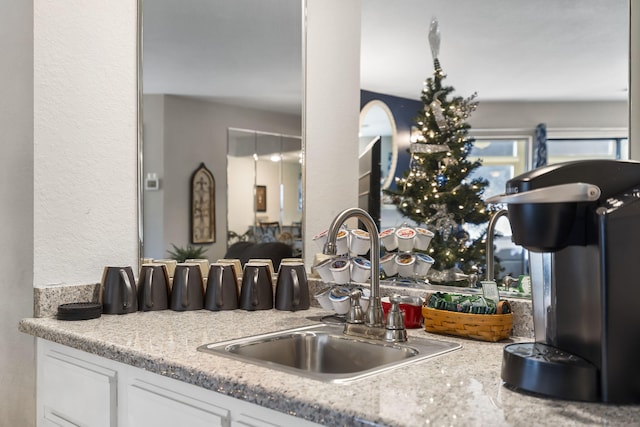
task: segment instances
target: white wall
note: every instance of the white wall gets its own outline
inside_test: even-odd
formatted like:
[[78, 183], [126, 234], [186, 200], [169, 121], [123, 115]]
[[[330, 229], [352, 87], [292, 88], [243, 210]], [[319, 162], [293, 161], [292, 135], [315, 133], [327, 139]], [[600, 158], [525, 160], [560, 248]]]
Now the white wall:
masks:
[[254, 202], [253, 198], [255, 182], [255, 160], [251, 157], [228, 157], [228, 189], [227, 193], [229, 198], [233, 198], [233, 203], [234, 209], [228, 217], [228, 229], [242, 235], [247, 229], [247, 227], [255, 222]]
[[361, 1], [325, 0], [306, 0], [306, 36], [304, 55], [304, 141], [305, 172], [304, 181], [306, 196], [304, 200], [304, 255], [307, 266], [311, 266], [317, 249], [312, 237], [327, 228], [334, 217], [344, 209], [357, 206], [358, 150], [358, 130], [360, 102], [360, 31]]
[[0, 293], [0, 413], [0, 426], [35, 426], [35, 371], [34, 338], [17, 332], [17, 324], [20, 318], [33, 316], [33, 144], [33, 29], [32, 18], [33, 6], [31, 1], [14, 1], [3, 3], [0, 15], [0, 51], [3, 55], [0, 70], [0, 127], [2, 136], [0, 160]]
[[160, 190], [143, 190], [143, 243], [144, 257], [159, 259], [165, 258], [164, 237], [164, 231], [163, 227], [164, 221], [164, 195], [162, 178], [164, 174], [164, 97], [160, 95], [144, 95], [143, 100], [143, 179], [150, 173], [154, 173], [160, 180]]
[[537, 124], [545, 122], [548, 130], [557, 129], [591, 129], [595, 131], [599, 129], [627, 129], [629, 117], [628, 112], [628, 103], [624, 101], [608, 101], [600, 102], [596, 101], [582, 102], [481, 102], [469, 120], [473, 131], [489, 129], [503, 129], [507, 128], [529, 130], [533, 133]]
[[[212, 260], [225, 256], [227, 245], [227, 157], [227, 129], [231, 127], [294, 135], [301, 135], [301, 116], [269, 112], [214, 103], [193, 98], [167, 95], [163, 97], [163, 115], [145, 116], [145, 129], [156, 129], [162, 127], [164, 148], [163, 165], [157, 169], [162, 170], [162, 189], [151, 196], [157, 197], [162, 194], [164, 219], [161, 230], [157, 235], [162, 234], [161, 246], [151, 247], [144, 245], [149, 249], [148, 256], [156, 258], [164, 258], [172, 243], [178, 246], [185, 246], [190, 243], [189, 220], [189, 186], [191, 174], [203, 161], [214, 176], [216, 187], [215, 194], [216, 242], [209, 246], [205, 256]], [[253, 203], [252, 194], [234, 193], [229, 197], [241, 198]], [[157, 138], [149, 139], [145, 138], [145, 151], [156, 149], [151, 145], [157, 143]], [[145, 241], [157, 231], [147, 228], [145, 218]], [[278, 194], [274, 186], [270, 188], [269, 197]], [[156, 122], [160, 116], [164, 118], [164, 123], [160, 125]], [[275, 206], [270, 198], [268, 205]], [[233, 230], [241, 233], [246, 230]], [[156, 235], [155, 244], [159, 243]]]
[[54, 284], [82, 284], [99, 282], [105, 265], [138, 265], [137, 212], [137, 3], [130, 0], [116, 0], [105, 2], [88, 2], [81, 0], [69, 0], [62, 2], [34, 1], [34, 287]]
[[298, 198], [298, 185], [300, 177], [300, 167], [299, 163], [285, 162], [282, 165], [282, 180], [284, 188], [284, 201], [283, 199], [284, 210], [282, 223], [285, 225], [289, 225], [293, 222], [300, 222], [302, 218], [302, 213], [299, 209]]

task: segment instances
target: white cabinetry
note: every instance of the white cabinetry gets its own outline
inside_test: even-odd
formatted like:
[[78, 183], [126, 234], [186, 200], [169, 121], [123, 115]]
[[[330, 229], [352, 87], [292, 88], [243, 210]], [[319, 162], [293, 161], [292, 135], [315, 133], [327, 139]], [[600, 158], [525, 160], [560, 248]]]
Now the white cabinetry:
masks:
[[133, 426], [163, 426], [218, 427], [225, 427], [229, 425], [230, 417], [230, 411], [201, 400], [197, 400], [187, 395], [166, 389], [145, 381], [135, 380], [133, 384], [128, 385], [127, 401], [128, 403], [127, 424]]
[[117, 418], [116, 408], [116, 387], [117, 371], [65, 354], [67, 353], [52, 349], [43, 354], [39, 353], [38, 368], [38, 415], [39, 425], [48, 426], [76, 426], [115, 427]]
[[38, 383], [37, 410], [38, 426], [135, 427], [173, 427], [178, 426], [201, 427], [263, 427], [282, 426], [311, 427], [317, 424], [160, 375], [38, 338]]

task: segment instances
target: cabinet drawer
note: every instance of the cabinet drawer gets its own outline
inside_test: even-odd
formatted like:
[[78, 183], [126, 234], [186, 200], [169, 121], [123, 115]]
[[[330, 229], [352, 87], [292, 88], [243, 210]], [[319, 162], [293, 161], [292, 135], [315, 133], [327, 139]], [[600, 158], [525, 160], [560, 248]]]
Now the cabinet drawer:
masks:
[[140, 380], [135, 380], [128, 388], [128, 425], [137, 426], [172, 427], [176, 426], [203, 427], [228, 427], [230, 423], [230, 415], [229, 410], [195, 398]]
[[82, 360], [54, 350], [48, 350], [42, 360], [42, 365], [39, 370], [40, 376], [40, 402], [43, 425], [66, 426], [116, 427], [117, 419], [116, 396], [116, 371]]

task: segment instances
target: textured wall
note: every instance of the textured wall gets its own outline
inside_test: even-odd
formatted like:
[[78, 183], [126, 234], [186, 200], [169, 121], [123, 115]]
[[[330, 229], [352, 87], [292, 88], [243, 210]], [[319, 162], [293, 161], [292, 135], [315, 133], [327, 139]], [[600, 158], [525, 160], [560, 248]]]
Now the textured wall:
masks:
[[33, 270], [33, 144], [33, 97], [32, 2], [28, 1], [3, 2], [0, 17], [0, 51], [2, 55], [2, 65], [0, 69], [0, 142], [2, 149], [0, 156], [0, 264], [0, 381], [0, 426], [35, 426], [35, 371], [34, 338], [17, 332], [17, 324], [20, 319], [33, 316], [33, 290], [32, 286]]
[[332, 219], [345, 208], [357, 207], [358, 157], [358, 123], [360, 95], [360, 20], [361, 4], [360, 0], [347, 2], [340, 0], [307, 0], [306, 27], [304, 113], [305, 177], [306, 194], [304, 209], [305, 220], [304, 231], [304, 256], [308, 266], [312, 265], [317, 246], [312, 240], [313, 236], [328, 227]]
[[107, 265], [137, 265], [137, 70], [137, 18], [136, 1], [116, 0], [105, 2], [88, 2], [80, 0], [69, 0], [64, 2], [36, 1], [34, 8], [34, 286], [40, 286], [57, 283], [80, 284], [100, 281], [103, 267]]

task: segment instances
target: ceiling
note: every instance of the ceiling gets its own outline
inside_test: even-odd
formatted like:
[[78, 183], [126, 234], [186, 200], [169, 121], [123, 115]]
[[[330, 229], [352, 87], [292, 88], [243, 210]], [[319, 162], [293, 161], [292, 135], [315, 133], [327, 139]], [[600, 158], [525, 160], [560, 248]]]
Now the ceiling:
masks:
[[[387, 0], [362, 0], [361, 89], [418, 100], [425, 80], [434, 73], [428, 41], [429, 23], [437, 16], [441, 32], [440, 61], [447, 78], [445, 84], [455, 87], [457, 95], [467, 96], [477, 91], [479, 101], [627, 100], [628, 72], [628, 0]], [[301, 108], [302, 72], [301, 47], [302, 18], [300, 2], [293, 0], [149, 0], [144, 2], [143, 89], [145, 93], [160, 93], [201, 97], [225, 103], [283, 112], [299, 113]]]

